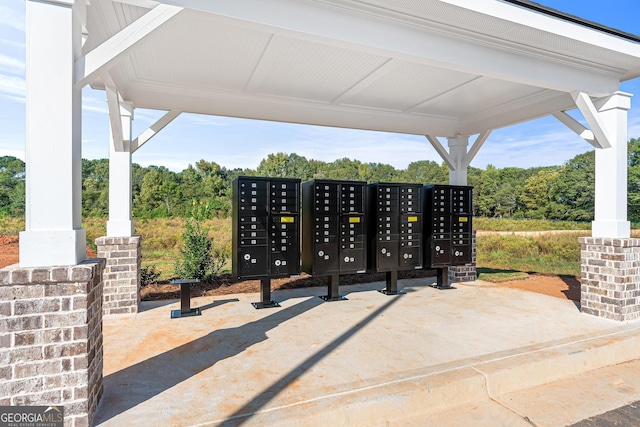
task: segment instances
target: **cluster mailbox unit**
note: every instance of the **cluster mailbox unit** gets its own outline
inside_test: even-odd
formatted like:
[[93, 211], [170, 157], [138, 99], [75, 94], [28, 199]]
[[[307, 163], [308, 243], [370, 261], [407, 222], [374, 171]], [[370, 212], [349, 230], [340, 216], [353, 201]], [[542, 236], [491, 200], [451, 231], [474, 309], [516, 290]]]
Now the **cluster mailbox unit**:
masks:
[[[252, 304], [257, 308], [278, 307], [277, 303], [271, 300], [270, 282], [272, 278], [281, 278], [299, 275], [301, 270], [313, 275], [328, 276], [328, 294], [322, 297], [329, 302], [344, 299], [339, 293], [339, 275], [368, 272], [386, 272], [386, 288], [380, 291], [390, 295], [401, 293], [397, 288], [398, 271], [426, 268], [437, 270], [437, 288], [448, 289], [448, 267], [472, 263], [472, 186], [406, 184], [402, 183], [374, 183], [368, 185], [364, 182], [316, 179], [302, 183], [300, 179], [241, 176], [233, 180], [233, 258], [232, 262], [233, 274], [236, 279], [259, 279], [261, 283], [261, 302]], [[302, 217], [300, 214], [302, 189]]]
[[358, 181], [342, 181], [316, 179], [302, 183], [303, 205], [302, 227], [303, 231], [302, 258], [302, 270], [312, 275], [329, 275], [328, 294], [323, 299], [330, 301], [344, 299], [339, 293], [339, 274], [366, 273], [367, 262], [366, 243], [366, 214], [365, 195], [366, 183]]
[[233, 213], [232, 226], [233, 276], [238, 279], [261, 279], [261, 302], [252, 304], [257, 308], [274, 307], [279, 305], [270, 298], [270, 279], [289, 277], [300, 274], [300, 179], [249, 177], [242, 176], [234, 179], [232, 189]]
[[386, 288], [381, 291], [386, 294], [393, 295], [400, 293], [397, 288], [397, 279], [398, 271], [423, 268], [422, 241], [422, 185], [418, 184], [384, 183], [373, 183], [368, 186], [369, 236], [369, 269], [376, 272], [386, 272]]
[[468, 186], [436, 185], [428, 185], [423, 188], [425, 213], [427, 217], [424, 230], [426, 243], [425, 248], [425, 268], [437, 268], [438, 276], [437, 282], [439, 288], [449, 288], [446, 280], [448, 267], [464, 265], [472, 261], [472, 187]]

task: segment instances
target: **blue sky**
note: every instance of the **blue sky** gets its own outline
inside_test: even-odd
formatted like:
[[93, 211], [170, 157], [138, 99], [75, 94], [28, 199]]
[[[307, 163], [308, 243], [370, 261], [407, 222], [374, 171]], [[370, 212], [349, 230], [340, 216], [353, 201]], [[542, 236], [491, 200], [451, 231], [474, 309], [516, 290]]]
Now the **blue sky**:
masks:
[[[142, 165], [164, 165], [177, 172], [203, 158], [227, 167], [256, 168], [260, 161], [270, 153], [293, 152], [311, 159], [330, 161], [345, 157], [368, 162], [390, 163], [397, 168], [405, 168], [410, 162], [420, 159], [442, 161], [424, 137], [409, 135], [383, 133], [205, 116], [183, 114], [134, 154], [133, 161]], [[471, 164], [484, 169], [488, 163], [500, 167], [513, 166], [526, 167], [562, 164], [577, 154], [590, 150], [591, 146], [553, 118], [549, 117], [494, 131]], [[25, 36], [24, 26], [25, 0], [1, 0], [0, 5], [0, 156], [11, 155], [24, 159], [25, 141]], [[541, 4], [631, 33], [640, 34], [640, 25], [638, 0], [610, 0], [606, 2], [591, 0], [537, 0]], [[108, 157], [108, 135], [109, 125], [104, 92], [84, 88], [83, 97], [83, 157], [91, 159]], [[164, 113], [139, 109], [135, 111], [134, 138]], [[640, 99], [632, 99], [632, 109], [629, 114], [629, 137], [640, 137]], [[640, 78], [622, 84], [621, 90], [640, 96]], [[244, 148], [240, 156], [236, 148], [240, 140]]]

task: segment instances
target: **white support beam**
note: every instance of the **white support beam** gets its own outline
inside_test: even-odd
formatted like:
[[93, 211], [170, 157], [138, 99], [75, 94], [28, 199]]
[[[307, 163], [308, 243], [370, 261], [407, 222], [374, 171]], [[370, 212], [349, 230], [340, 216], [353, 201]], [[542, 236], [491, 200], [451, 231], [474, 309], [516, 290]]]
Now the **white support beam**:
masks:
[[[131, 103], [121, 102], [119, 106], [119, 113], [117, 119], [120, 123], [119, 129], [123, 132], [120, 141], [115, 141], [116, 136], [111, 132], [111, 139], [109, 161], [109, 218], [106, 229], [108, 237], [129, 237], [133, 235], [134, 229], [132, 218], [132, 163], [130, 147], [130, 142], [132, 129], [133, 107]], [[118, 145], [123, 149], [117, 150]]]
[[180, 110], [170, 110], [136, 138], [131, 142], [131, 154], [135, 153], [137, 150], [153, 137], [182, 113]]
[[436, 137], [429, 135], [424, 135], [448, 166], [451, 169], [456, 169], [456, 165], [454, 160], [450, 156], [448, 152]]
[[592, 226], [592, 236], [607, 238], [630, 238], [630, 224], [627, 220], [627, 141], [628, 111], [631, 107], [630, 94], [617, 92], [611, 96], [597, 100], [596, 105], [598, 116], [609, 131], [611, 147], [604, 149], [596, 149], [595, 158], [595, 216]]
[[467, 153], [465, 157], [464, 166], [466, 168], [468, 168], [470, 164], [484, 143], [491, 133], [491, 130], [487, 130], [478, 135], [471, 148]]
[[75, 63], [75, 81], [78, 89], [90, 83], [97, 76], [110, 68], [114, 64], [134, 46], [177, 15], [183, 10], [183, 8], [165, 4], [158, 4], [157, 6], [134, 22], [79, 59]]
[[554, 117], [564, 124], [573, 131], [596, 148], [602, 148], [597, 145], [593, 132], [584, 126], [572, 117], [565, 112], [561, 111], [552, 114]]
[[597, 148], [609, 148], [612, 146], [610, 137], [606, 126], [594, 104], [590, 97], [585, 92], [573, 92], [572, 96], [577, 106], [583, 115], [589, 125], [594, 136], [595, 142], [593, 145]]
[[123, 101], [113, 81], [108, 73], [104, 73], [103, 79], [105, 82], [105, 90], [107, 98], [108, 114], [109, 114], [111, 135], [111, 145], [114, 150], [120, 152], [124, 151], [124, 143], [125, 139], [122, 124], [122, 115], [121, 106]]
[[449, 176], [449, 183], [453, 185], [467, 185], [467, 167], [466, 163], [467, 153], [467, 149], [469, 142], [469, 136], [459, 136], [448, 138], [449, 154], [454, 161], [455, 167], [450, 167]]
[[82, 226], [81, 204], [82, 200], [82, 158], [81, 147], [82, 133], [81, 114], [82, 94], [79, 88], [74, 86], [74, 59], [80, 56], [82, 41], [82, 10], [83, 4], [72, 1], [26, 0], [26, 81], [27, 87], [26, 110], [26, 198], [25, 231], [20, 233], [20, 267], [75, 265], [86, 258], [86, 233]]

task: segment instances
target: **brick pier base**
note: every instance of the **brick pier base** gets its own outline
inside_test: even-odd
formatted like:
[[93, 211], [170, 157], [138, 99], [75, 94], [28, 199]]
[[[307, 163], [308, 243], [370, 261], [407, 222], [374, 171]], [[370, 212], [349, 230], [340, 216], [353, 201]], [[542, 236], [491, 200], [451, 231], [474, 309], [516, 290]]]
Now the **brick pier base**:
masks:
[[640, 239], [629, 238], [623, 239], [583, 237], [578, 239], [581, 245], [581, 312], [618, 321], [628, 321], [640, 318]]
[[106, 266], [104, 274], [104, 296], [103, 315], [116, 314], [137, 313], [140, 301], [141, 247], [141, 236], [132, 236], [130, 237], [101, 237], [96, 240], [98, 258], [106, 258]]
[[476, 265], [476, 232], [474, 229], [472, 232], [472, 262], [464, 266], [455, 266], [449, 267], [448, 271], [449, 277], [449, 282], [453, 283], [462, 282], [468, 282], [477, 280]]
[[75, 266], [22, 268], [15, 265], [0, 270], [0, 379], [0, 406], [64, 406], [65, 426], [74, 427], [89, 426], [103, 390], [102, 274], [105, 260], [92, 259]]

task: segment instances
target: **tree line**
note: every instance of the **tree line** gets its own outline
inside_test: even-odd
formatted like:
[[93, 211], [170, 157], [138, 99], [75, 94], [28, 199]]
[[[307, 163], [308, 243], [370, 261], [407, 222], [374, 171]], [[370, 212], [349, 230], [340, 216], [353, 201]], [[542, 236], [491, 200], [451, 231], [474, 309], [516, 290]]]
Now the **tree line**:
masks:
[[[345, 158], [330, 162], [310, 160], [296, 154], [275, 153], [262, 160], [256, 169], [228, 169], [213, 162], [201, 160], [179, 172], [174, 172], [163, 166], [143, 167], [134, 163], [132, 167], [133, 216], [141, 218], [188, 216], [195, 203], [206, 206], [216, 216], [228, 216], [231, 208], [231, 181], [239, 175], [299, 178], [304, 181], [316, 178], [366, 181], [371, 182], [400, 182], [430, 184], [447, 184], [449, 175], [447, 166], [433, 161], [414, 161], [405, 169], [397, 169], [385, 163], [366, 163]], [[468, 184], [474, 187], [474, 215], [488, 217], [588, 221], [594, 218], [595, 152], [590, 151], [576, 156], [562, 165], [546, 167], [522, 168], [513, 167], [499, 168], [489, 165], [484, 169], [470, 167], [468, 171]], [[82, 160], [83, 192], [83, 216], [108, 217], [108, 159]], [[20, 216], [24, 214], [25, 198], [25, 166], [23, 161], [11, 156], [0, 157], [0, 216]], [[633, 138], [628, 142], [628, 214], [631, 222], [640, 222], [640, 139]]]

